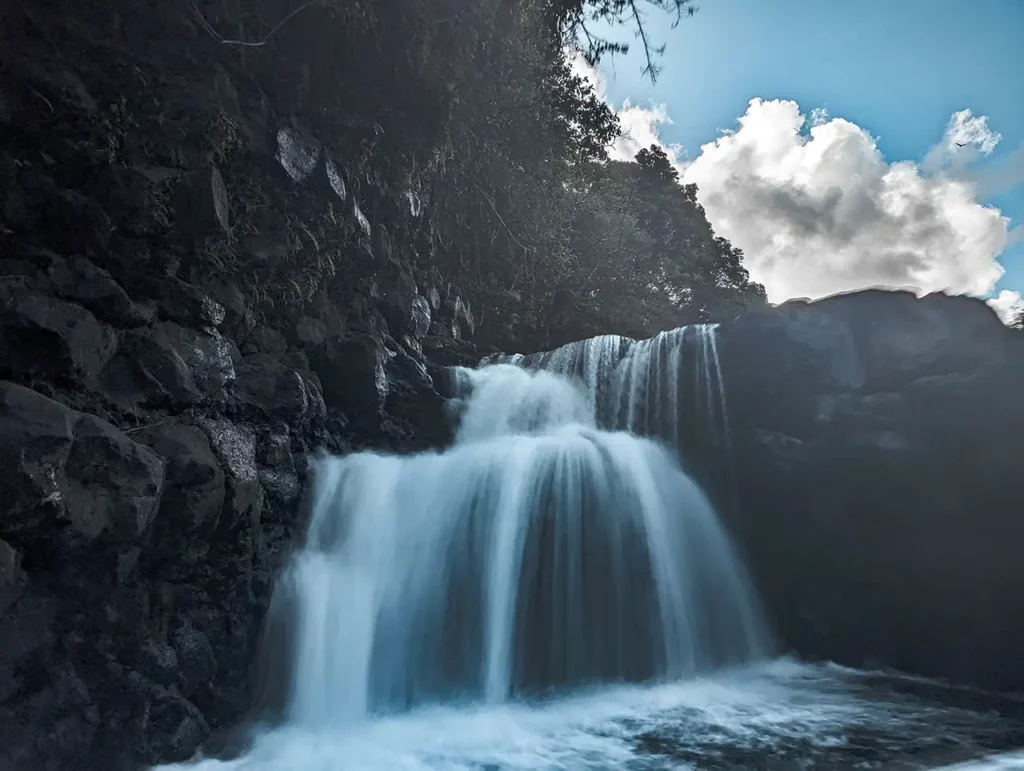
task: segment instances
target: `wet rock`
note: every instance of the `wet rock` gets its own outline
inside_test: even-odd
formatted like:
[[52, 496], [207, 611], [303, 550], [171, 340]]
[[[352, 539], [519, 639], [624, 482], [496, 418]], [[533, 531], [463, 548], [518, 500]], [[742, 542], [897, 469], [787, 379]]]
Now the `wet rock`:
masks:
[[418, 194], [412, 191], [407, 191], [404, 195], [408, 208], [409, 215], [415, 218], [419, 218], [422, 212], [422, 205], [421, 200]]
[[418, 296], [416, 283], [408, 270], [393, 264], [389, 264], [380, 271], [380, 280], [383, 290], [379, 305], [391, 334], [398, 337], [411, 330], [416, 310], [415, 305]]
[[391, 262], [395, 256], [391, 237], [387, 228], [382, 224], [377, 226], [376, 253], [377, 259], [384, 262]]
[[97, 109], [97, 103], [88, 90], [78, 74], [64, 63], [63, 59], [39, 51], [32, 54], [25, 53], [20, 56], [5, 57], [5, 74], [15, 89], [29, 91], [35, 94], [37, 99], [43, 99], [53, 107], [58, 106], [87, 117], [93, 114]]
[[172, 205], [176, 215], [176, 225], [183, 232], [197, 239], [218, 232], [222, 235], [231, 235], [230, 209], [229, 195], [221, 172], [214, 164], [206, 168], [194, 171], [186, 175], [173, 189]]
[[210, 189], [213, 212], [218, 224], [225, 235], [230, 235], [232, 230], [230, 219], [230, 204], [226, 185], [219, 169], [213, 165], [210, 176]]
[[435, 287], [432, 286], [428, 291], [427, 298], [431, 308], [435, 313], [441, 309], [441, 299], [439, 290]]
[[48, 274], [57, 295], [86, 307], [100, 319], [121, 327], [132, 327], [144, 324], [147, 320], [146, 314], [130, 300], [123, 288], [113, 279], [109, 272], [100, 268], [84, 257], [76, 256], [66, 260], [56, 259], [49, 267]]
[[57, 639], [57, 618], [59, 603], [51, 593], [34, 586], [27, 586], [8, 607], [2, 617], [4, 632], [0, 637], [0, 705], [26, 685], [18, 676], [18, 670], [25, 662], [45, 655], [53, 649]]
[[199, 402], [201, 397], [190, 367], [164, 334], [159, 329], [147, 328], [129, 332], [122, 336], [118, 355], [105, 370], [102, 380], [105, 389], [112, 400], [125, 406], [133, 406], [145, 404], [180, 403], [189, 404]]
[[376, 337], [362, 333], [354, 333], [346, 337], [327, 340], [311, 352], [310, 361], [324, 388], [324, 398], [328, 407], [346, 412], [351, 418], [374, 420], [382, 408], [388, 392], [388, 382], [385, 370], [386, 353], [382, 344]]
[[175, 629], [172, 639], [182, 678], [182, 690], [186, 697], [192, 697], [201, 689], [208, 686], [217, 673], [217, 661], [210, 641], [206, 634], [193, 626], [186, 618], [182, 624]]
[[262, 353], [274, 358], [279, 359], [283, 358], [286, 354], [288, 349], [288, 343], [284, 336], [276, 330], [267, 326], [260, 326], [255, 328], [250, 336], [249, 341], [255, 346], [259, 353]]
[[3, 382], [0, 387], [0, 485], [7, 510], [1, 533], [38, 538], [57, 529], [61, 543], [76, 550], [102, 536], [108, 541], [124, 543], [136, 540], [147, 530], [157, 509], [164, 482], [164, 468], [161, 459], [104, 420], [72, 410], [29, 389]]
[[481, 355], [472, 344], [461, 342], [449, 336], [440, 336], [432, 334], [425, 337], [422, 341], [422, 347], [424, 355], [428, 361], [434, 364], [444, 366], [460, 366], [475, 367], [480, 361]]
[[27, 288], [25, 279], [17, 277], [0, 280], [0, 373], [20, 378], [35, 376], [92, 386], [116, 350], [116, 337], [113, 330], [81, 306], [36, 293]]
[[64, 532], [73, 531], [73, 544], [86, 544], [102, 534], [122, 543], [135, 541], [147, 530], [156, 513], [164, 483], [164, 468], [162, 460], [146, 447], [135, 442], [113, 426], [91, 415], [79, 414], [74, 427], [73, 442], [64, 468], [66, 505], [63, 518], [69, 523]]
[[137, 439], [147, 445], [165, 461], [165, 487], [153, 531], [153, 542], [159, 545], [156, 556], [170, 562], [187, 558], [189, 547], [202, 532], [217, 522], [225, 500], [225, 476], [214, 455], [206, 434], [197, 427], [170, 422], [140, 431]]
[[7, 609], [22, 596], [27, 583], [27, 576], [21, 568], [21, 554], [5, 541], [0, 540], [0, 619], [2, 619]]
[[372, 229], [368, 219], [365, 217], [357, 201], [353, 201], [352, 212], [357, 228], [362, 239], [369, 242], [372, 237]]
[[125, 406], [148, 404], [193, 404], [203, 400], [224, 401], [227, 397], [227, 387], [235, 381], [234, 352], [231, 345], [215, 330], [188, 329], [172, 322], [162, 322], [154, 326], [128, 332], [122, 337], [119, 354], [103, 374], [102, 381], [107, 392], [114, 401]]
[[214, 330], [199, 331], [185, 328], [170, 321], [157, 325], [156, 334], [164, 337], [189, 368], [197, 388], [207, 398], [222, 402], [226, 397], [226, 389], [236, 378], [234, 363], [236, 353], [230, 343]]
[[323, 389], [319, 377], [313, 371], [304, 371], [300, 373], [306, 390], [307, 402], [307, 419], [310, 425], [315, 427], [323, 424], [327, 414], [327, 410], [323, 394]]
[[304, 182], [312, 176], [320, 162], [323, 150], [322, 145], [318, 140], [294, 128], [284, 127], [277, 132], [277, 145], [276, 158], [289, 177], [295, 182]]
[[431, 311], [430, 306], [427, 300], [421, 296], [417, 296], [413, 299], [412, 308], [411, 331], [415, 340], [419, 340], [426, 336], [429, 330], [431, 322]]
[[163, 686], [169, 686], [175, 684], [178, 678], [179, 661], [175, 648], [165, 643], [147, 638], [137, 650], [137, 661], [134, 665], [142, 675]]
[[329, 334], [327, 326], [324, 320], [308, 316], [304, 316], [296, 323], [295, 334], [297, 339], [305, 346], [315, 346], [325, 341]]
[[458, 295], [453, 295], [446, 301], [445, 310], [448, 316], [454, 319], [458, 326], [460, 333], [456, 339], [460, 339], [471, 337], [475, 332], [475, 321], [470, 307], [468, 302]]
[[325, 160], [325, 170], [327, 182], [330, 189], [343, 203], [347, 200], [347, 190], [343, 176], [339, 168], [331, 158], [327, 157]]
[[119, 678], [125, 685], [123, 700], [117, 713], [105, 716], [104, 721], [115, 725], [119, 731], [136, 738], [134, 753], [146, 763], [179, 762], [189, 759], [210, 734], [209, 726], [202, 714], [194, 705], [174, 690], [165, 687], [136, 672], [130, 672]]
[[1024, 380], [1024, 338], [1004, 327], [983, 301], [939, 296], [918, 299], [909, 293], [870, 291], [750, 312], [718, 327], [718, 340], [727, 398], [736, 483], [731, 528], [747, 558], [759, 592], [783, 641], [802, 655], [860, 666], [872, 659], [903, 670], [1006, 689], [1024, 687], [1024, 673], [1017, 650], [1024, 639], [1024, 622], [1006, 611], [1024, 592], [1016, 544], [1024, 537], [1014, 465], [1024, 452], [1024, 417], [1018, 384]]
[[300, 493], [300, 485], [291, 450], [291, 440], [286, 427], [281, 428], [264, 436], [260, 442], [258, 452], [258, 470], [261, 483], [271, 499], [287, 504], [296, 502]]
[[26, 388], [8, 383], [0, 383], [0, 489], [4, 506], [4, 514], [0, 524], [0, 535], [9, 536], [13, 534], [28, 537], [37, 532], [45, 532], [42, 526], [57, 517], [66, 505], [63, 472], [71, 447], [76, 414], [64, 406]]
[[223, 323], [226, 313], [225, 308], [208, 294], [194, 285], [172, 278], [148, 282], [151, 295], [157, 297], [160, 315], [165, 319], [187, 326], [200, 327], [218, 327]]
[[239, 334], [251, 331], [256, 325], [255, 316], [249, 308], [243, 293], [237, 285], [223, 280], [213, 280], [208, 286], [211, 297], [225, 309], [225, 315], [224, 322], [229, 330]]
[[234, 393], [239, 402], [255, 408], [267, 415], [293, 420], [300, 420], [305, 415], [308, 405], [305, 385], [296, 371], [284, 365], [277, 359], [266, 354], [257, 353], [246, 356], [235, 372], [237, 376], [234, 385]]
[[256, 434], [250, 427], [223, 420], [203, 419], [201, 424], [219, 461], [220, 466], [224, 469], [228, 492], [228, 503], [233, 513], [232, 522], [258, 523], [262, 507], [262, 496], [256, 463]]

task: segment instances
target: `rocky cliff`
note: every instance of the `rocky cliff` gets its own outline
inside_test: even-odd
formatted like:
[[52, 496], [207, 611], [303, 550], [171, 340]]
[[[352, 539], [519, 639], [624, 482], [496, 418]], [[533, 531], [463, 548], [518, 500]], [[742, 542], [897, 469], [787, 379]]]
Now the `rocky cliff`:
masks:
[[736, 494], [726, 506], [782, 642], [798, 654], [861, 666], [882, 665], [1002, 690], [1024, 690], [1024, 570], [1019, 556], [1024, 530], [1020, 481], [1024, 460], [1024, 335], [1005, 328], [982, 301], [938, 295], [917, 299], [903, 292], [869, 291], [748, 314], [720, 327], [720, 345], [733, 442]]
[[122, 768], [186, 758], [249, 707], [248, 675], [273, 577], [301, 522], [301, 492], [314, 454], [367, 446], [402, 451], [444, 444], [450, 428], [430, 372], [475, 356], [462, 340], [475, 329], [467, 298], [430, 268], [434, 245], [426, 201], [370, 164], [347, 159], [247, 82], [235, 50], [224, 57], [191, 12], [120, 3], [96, 6], [88, 13], [11, 3], [0, 26], [0, 652], [0, 769]]

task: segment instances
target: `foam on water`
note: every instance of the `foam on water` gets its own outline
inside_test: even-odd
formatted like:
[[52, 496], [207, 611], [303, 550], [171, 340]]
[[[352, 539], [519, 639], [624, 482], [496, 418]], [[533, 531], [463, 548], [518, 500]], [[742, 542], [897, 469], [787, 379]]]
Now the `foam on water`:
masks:
[[[893, 677], [880, 688], [876, 675], [776, 660], [679, 682], [653, 686], [608, 686], [535, 702], [424, 707], [399, 715], [384, 716], [325, 731], [290, 725], [257, 736], [247, 756], [231, 761], [200, 761], [197, 771], [380, 771], [595, 771], [599, 770], [662, 771], [698, 768], [721, 770], [766, 768], [848, 769], [859, 768], [903, 769], [948, 767], [960, 771], [1001, 771], [1020, 761], [1020, 754], [991, 752], [1014, 731], [1014, 720], [995, 717], [984, 705], [972, 710], [890, 691], [902, 683]], [[877, 699], [877, 690], [889, 691], [886, 699]]]

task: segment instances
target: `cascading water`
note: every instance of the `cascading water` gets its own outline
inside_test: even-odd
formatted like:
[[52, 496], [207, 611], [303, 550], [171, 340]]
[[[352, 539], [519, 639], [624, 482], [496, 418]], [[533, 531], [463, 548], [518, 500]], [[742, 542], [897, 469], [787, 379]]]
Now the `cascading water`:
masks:
[[[684, 449], [696, 429], [720, 444], [729, 440], [714, 327], [691, 327], [637, 342], [611, 336], [570, 345], [549, 354], [454, 373], [463, 398], [456, 443], [444, 453], [398, 457], [367, 453], [319, 460], [307, 538], [278, 582], [269, 616], [267, 654], [268, 688], [282, 724], [256, 733], [244, 755], [228, 760], [200, 760], [189, 767], [211, 771], [582, 771], [752, 768], [774, 763], [809, 769], [864, 768], [866, 759], [893, 759], [902, 768], [934, 767], [1019, 746], [1024, 709], [977, 697], [974, 707], [935, 684], [784, 661], [761, 661], [707, 675], [708, 669], [758, 659], [768, 650], [762, 622], [742, 569], [707, 500], [667, 446]], [[633, 434], [647, 433], [664, 441], [665, 446]], [[567, 689], [601, 681], [602, 688]]]
[[320, 460], [312, 518], [306, 543], [280, 581], [274, 613], [290, 616], [292, 673], [286, 704], [287, 720], [299, 723], [334, 723], [432, 701], [479, 698], [493, 703], [551, 688], [605, 681], [671, 679], [760, 656], [767, 650], [760, 618], [742, 569], [703, 494], [660, 446], [632, 435], [598, 430], [585, 395], [563, 377], [504, 364], [460, 373], [470, 387], [455, 446], [445, 453], [400, 457], [365, 454]]
[[650, 339], [638, 341], [614, 335], [601, 336], [564, 345], [552, 351], [524, 356], [519, 354], [494, 357], [491, 362], [513, 364], [530, 369], [549, 371], [578, 379], [583, 385], [599, 426], [659, 438], [675, 448], [701, 438], [717, 445], [728, 445], [728, 426], [723, 379], [715, 324], [699, 324], [666, 331]]

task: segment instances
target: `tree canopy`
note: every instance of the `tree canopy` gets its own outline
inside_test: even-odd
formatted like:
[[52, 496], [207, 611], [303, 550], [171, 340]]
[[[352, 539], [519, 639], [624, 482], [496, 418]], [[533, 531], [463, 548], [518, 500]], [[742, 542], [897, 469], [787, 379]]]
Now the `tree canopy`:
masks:
[[[281, 111], [315, 117], [317, 132], [352, 168], [356, 185], [372, 170], [387, 185], [416, 191], [425, 203], [431, 233], [417, 242], [419, 264], [472, 297], [480, 337], [497, 346], [540, 347], [606, 331], [642, 337], [681, 323], [717, 318], [764, 301], [764, 289], [749, 280], [741, 252], [714, 232], [698, 202], [696, 187], [682, 184], [672, 162], [659, 147], [645, 148], [629, 163], [609, 161], [608, 149], [621, 130], [617, 116], [570, 64], [577, 55], [593, 63], [626, 47], [597, 37], [592, 29], [624, 25], [635, 32], [647, 55], [645, 73], [656, 78], [659, 51], [646, 34], [648, 18], [678, 23], [695, 9], [690, 0], [330, 0], [302, 5], [276, 0], [260, 0], [241, 18], [204, 20], [224, 30], [231, 23], [267, 45], [239, 48], [261, 89]], [[222, 6], [208, 1], [201, 7], [210, 14]]]

